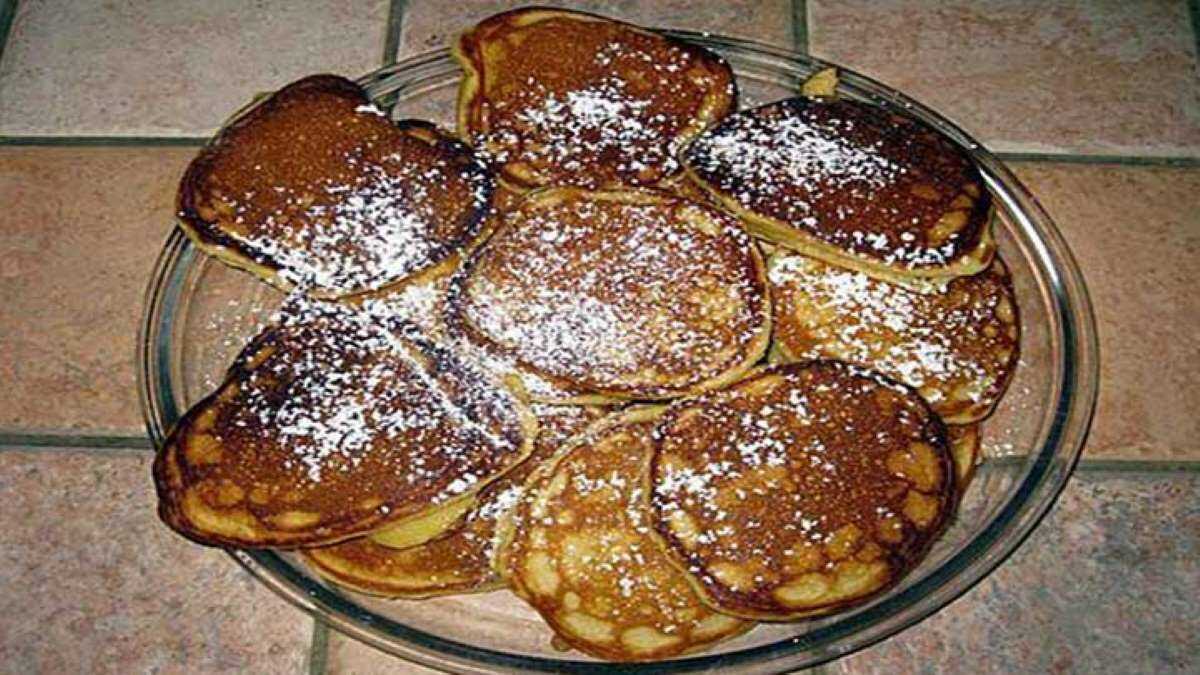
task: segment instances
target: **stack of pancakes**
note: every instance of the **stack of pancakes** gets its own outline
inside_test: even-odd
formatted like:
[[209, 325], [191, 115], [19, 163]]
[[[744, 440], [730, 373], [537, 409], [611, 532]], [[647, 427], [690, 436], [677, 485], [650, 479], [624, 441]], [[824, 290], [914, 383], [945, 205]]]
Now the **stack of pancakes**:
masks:
[[455, 134], [418, 120], [394, 121], [349, 80], [325, 74], [302, 79], [240, 113], [190, 165], [178, 191], [180, 225], [201, 249], [290, 292], [272, 323], [241, 352], [218, 388], [184, 415], [159, 451], [154, 470], [163, 521], [182, 534], [209, 546], [298, 548], [321, 576], [360, 592], [407, 599], [508, 587], [540, 613], [562, 642], [599, 658], [622, 661], [668, 658], [744, 633], [758, 621], [786, 621], [838, 611], [876, 596], [917, 565], [949, 521], [980, 454], [979, 425], [1002, 396], [1016, 362], [1020, 329], [1008, 270], [994, 255], [991, 200], [970, 157], [934, 129], [885, 109], [837, 96], [830, 72], [810, 81], [803, 96], [739, 112], [733, 72], [706, 49], [628, 24], [582, 13], [529, 8], [493, 16], [463, 34], [454, 53], [463, 68]]

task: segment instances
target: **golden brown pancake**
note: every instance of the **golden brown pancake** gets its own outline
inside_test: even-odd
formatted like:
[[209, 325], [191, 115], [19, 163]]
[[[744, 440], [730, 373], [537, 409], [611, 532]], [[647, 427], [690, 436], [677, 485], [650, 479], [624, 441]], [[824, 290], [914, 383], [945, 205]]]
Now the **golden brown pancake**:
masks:
[[327, 547], [304, 550], [304, 555], [319, 573], [338, 584], [372, 594], [393, 597], [416, 598], [491, 590], [503, 585], [492, 564], [497, 523], [520, 499], [527, 477], [555, 453], [567, 438], [582, 430], [603, 413], [601, 408], [569, 406], [533, 406], [540, 424], [533, 454], [517, 467], [481, 490], [458, 525], [446, 534], [420, 545], [404, 549], [396, 549], [378, 543], [374, 536], [357, 539]]
[[728, 615], [778, 622], [829, 612], [869, 599], [898, 580], [921, 559], [946, 522], [955, 504], [953, 471], [944, 426], [915, 391], [872, 372], [831, 360], [767, 368], [725, 390], [675, 403], [658, 426], [658, 448], [646, 476], [654, 532], [675, 565], [686, 573], [707, 604]]
[[940, 292], [925, 295], [793, 253], [776, 253], [769, 265], [775, 315], [774, 352], [781, 360], [838, 359], [871, 368], [919, 390], [946, 423], [966, 424], [986, 417], [1004, 393], [1019, 356], [1019, 323], [1015, 298], [1007, 269], [999, 259], [981, 274], [954, 279]]
[[592, 189], [651, 185], [679, 171], [676, 152], [701, 130], [737, 107], [733, 73], [719, 56], [700, 47], [628, 24], [585, 13], [532, 7], [503, 13], [485, 20], [461, 36], [453, 51], [464, 71], [458, 98], [458, 133], [494, 159], [503, 180], [522, 189], [555, 185], [572, 185]]
[[955, 470], [956, 490], [961, 499], [975, 472], [981, 458], [981, 436], [979, 423], [967, 425], [947, 425], [947, 434]]
[[770, 312], [762, 261], [758, 250], [733, 219], [713, 209], [659, 191], [641, 190], [590, 192], [572, 188], [555, 188], [534, 192], [507, 214], [497, 231], [470, 261], [464, 281], [451, 295], [451, 306], [465, 330], [544, 376], [587, 391], [616, 398], [670, 398], [717, 388], [737, 378], [762, 356], [768, 341]]
[[[342, 302], [367, 307], [373, 314], [404, 322], [408, 330], [428, 340], [452, 346], [456, 338], [446, 321], [448, 292], [455, 276], [460, 271], [462, 258], [473, 250], [473, 246], [469, 246], [462, 251], [454, 253], [442, 264], [405, 283], [338, 299]], [[499, 186], [493, 194], [493, 199], [481, 226], [477, 243], [482, 243], [488, 237], [500, 220], [500, 216], [521, 197], [517, 193]], [[486, 369], [490, 373], [495, 374], [495, 369]]]
[[333, 543], [408, 519], [472, 495], [525, 459], [532, 452], [537, 420], [517, 398], [444, 350], [402, 338], [386, 318], [346, 305], [295, 298], [276, 324], [259, 335], [237, 361], [218, 390], [192, 407], [172, 430], [156, 459], [154, 470], [162, 520], [181, 533], [203, 544], [251, 547], [287, 547]]
[[318, 297], [333, 297], [373, 290], [434, 270], [477, 237], [494, 188], [490, 173], [467, 146], [426, 122], [411, 120], [393, 122], [369, 101], [360, 86], [339, 76], [319, 75], [297, 80], [233, 120], [192, 162], [181, 181], [178, 196], [179, 224], [199, 247], [234, 266], [246, 269], [282, 288], [302, 287]]
[[799, 97], [732, 114], [697, 138], [682, 154], [687, 173], [731, 211], [742, 217], [753, 234], [825, 261], [899, 283], [922, 286], [981, 271], [990, 263], [995, 248], [990, 235], [991, 199], [971, 158], [948, 138], [923, 123], [879, 107], [847, 99], [812, 99]]
[[674, 568], [649, 535], [648, 516], [640, 481], [653, 450], [652, 434], [659, 409], [642, 407], [609, 416], [572, 441], [558, 458], [535, 473], [529, 483], [529, 492], [503, 527], [498, 565], [514, 591], [532, 605], [564, 642], [588, 654], [613, 661], [639, 661], [666, 658], [699, 649], [749, 629], [753, 624], [713, 612], [704, 606], [682, 573]]

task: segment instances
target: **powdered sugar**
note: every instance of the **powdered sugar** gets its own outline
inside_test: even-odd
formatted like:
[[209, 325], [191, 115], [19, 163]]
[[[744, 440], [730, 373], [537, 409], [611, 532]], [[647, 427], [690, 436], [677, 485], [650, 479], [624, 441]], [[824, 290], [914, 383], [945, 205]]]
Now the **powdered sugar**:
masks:
[[919, 389], [937, 407], [953, 391], [978, 404], [996, 395], [996, 385], [1004, 380], [1016, 343], [1008, 334], [1009, 327], [998, 320], [995, 307], [1005, 296], [1004, 285], [987, 274], [958, 280], [938, 294], [921, 294], [870, 278], [861, 273], [832, 266], [798, 255], [773, 259], [769, 275], [776, 290], [777, 338], [794, 358], [836, 358], [871, 367]]
[[544, 373], [599, 388], [648, 387], [655, 391], [702, 380], [742, 359], [764, 326], [762, 289], [755, 284], [751, 244], [742, 232], [712, 212], [699, 212], [715, 230], [710, 234], [687, 225], [672, 203], [617, 203], [582, 198], [525, 209], [511, 215], [509, 224], [494, 236], [468, 277], [463, 296], [462, 315], [477, 331]]
[[[233, 426], [245, 429], [292, 453], [284, 465], [299, 467], [311, 483], [323, 482], [328, 471], [351, 473], [367, 462], [389, 466], [408, 484], [438, 486], [430, 498], [434, 504], [472, 489], [486, 471], [503, 465], [503, 457], [518, 450], [512, 397], [478, 373], [453, 371], [466, 365], [447, 366], [435, 351], [424, 351], [400, 337], [405, 327], [393, 318], [386, 303], [366, 302], [361, 307], [314, 301], [297, 292], [288, 300], [259, 344], [270, 353], [240, 380], [241, 401]], [[252, 350], [246, 358], [254, 359], [259, 350]]]
[[397, 155], [386, 166], [362, 164], [362, 175], [352, 183], [323, 183], [319, 189], [324, 195], [297, 215], [306, 225], [300, 228], [284, 228], [268, 215], [264, 234], [232, 235], [254, 254], [268, 258], [281, 267], [280, 275], [294, 286], [345, 292], [373, 288], [415, 273], [447, 255], [440, 233], [442, 219], [455, 216], [442, 212], [431, 197], [431, 186], [456, 180], [471, 183], [474, 202], [463, 210], [477, 210], [485, 207], [487, 178], [483, 174], [455, 169], [442, 160], [428, 167], [401, 161]]

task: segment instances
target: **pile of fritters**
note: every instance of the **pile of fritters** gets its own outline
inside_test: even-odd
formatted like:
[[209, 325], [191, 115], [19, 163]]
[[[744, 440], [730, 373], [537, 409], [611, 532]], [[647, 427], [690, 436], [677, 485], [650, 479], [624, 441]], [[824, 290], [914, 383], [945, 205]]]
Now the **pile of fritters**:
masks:
[[179, 224], [200, 249], [290, 292], [272, 323], [241, 352], [217, 390], [188, 410], [160, 449], [153, 469], [164, 522], [203, 545], [296, 548], [329, 581], [367, 593], [407, 599], [508, 587], [535, 609], [562, 641], [595, 657], [619, 661], [670, 658], [743, 633], [759, 621], [789, 621], [844, 609], [880, 594], [918, 564], [950, 519], [979, 457], [979, 428], [1006, 389], [1019, 352], [1019, 321], [1008, 270], [994, 255], [991, 200], [969, 155], [936, 130], [897, 112], [838, 95], [831, 71], [810, 80], [802, 96], [739, 111], [733, 72], [716, 53], [653, 31], [589, 14], [529, 8], [493, 16], [461, 35], [454, 53], [463, 68], [455, 133], [419, 120], [395, 121], [349, 79], [321, 74], [295, 82], [236, 116], [191, 164], [179, 186]]

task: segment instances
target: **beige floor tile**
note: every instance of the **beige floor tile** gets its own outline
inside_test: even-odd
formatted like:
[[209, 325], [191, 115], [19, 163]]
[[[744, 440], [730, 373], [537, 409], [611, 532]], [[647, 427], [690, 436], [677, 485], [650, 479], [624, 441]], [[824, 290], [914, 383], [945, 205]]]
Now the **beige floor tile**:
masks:
[[28, 452], [10, 449], [0, 452], [0, 533], [0, 581], [0, 670], [16, 673], [301, 673], [307, 658], [313, 621], [254, 580], [221, 550], [198, 546], [169, 531], [156, 517], [149, 454], [91, 453], [51, 450]]
[[1197, 84], [1195, 44], [1185, 0], [1142, 2], [1039, 3], [1027, 0], [928, 3], [920, 0], [871, 1], [812, 0], [808, 4], [811, 53], [859, 70], [901, 90], [950, 117], [993, 149], [1008, 151], [1059, 151], [1119, 154], [1200, 155], [1200, 88]]
[[[790, 47], [792, 42], [792, 2], [777, 0], [755, 1], [705, 2], [698, 0], [667, 0], [659, 2], [637, 2], [629, 0], [585, 0], [581, 2], [550, 1], [534, 3], [545, 6], [566, 6], [619, 18], [642, 25], [668, 27], [725, 34], [768, 42], [779, 46]], [[477, 2], [442, 3], [429, 0], [414, 0], [407, 5], [401, 26], [399, 53], [401, 58], [448, 45], [461, 32], [480, 20], [498, 12], [530, 4], [513, 0], [484, 0]]]
[[337, 632], [331, 630], [329, 634], [327, 664], [326, 672], [330, 675], [425, 675], [439, 672], [388, 654]]
[[0, 325], [5, 326], [0, 344], [0, 385], [7, 395], [0, 397], [0, 429], [7, 431], [60, 430], [140, 434], [142, 427], [135, 386], [134, 352], [144, 290], [158, 252], [171, 228], [175, 185], [194, 148], [14, 148], [0, 148], [0, 266]]
[[1026, 163], [1015, 168], [1056, 221], [1073, 250], [1087, 280], [1097, 314], [1101, 345], [1101, 388], [1099, 404], [1086, 451], [1089, 456], [1153, 459], [1200, 459], [1200, 420], [1194, 412], [1200, 409], [1200, 341], [1200, 296], [1194, 291], [1200, 272], [1200, 170], [1188, 169]]
[[126, 3], [121, 2], [21, 0], [0, 69], [0, 135], [207, 135], [257, 92], [272, 90], [311, 72], [331, 72], [357, 77], [381, 64], [388, 4], [387, 0], [285, 2], [277, 0], [249, 3], [235, 1]]

